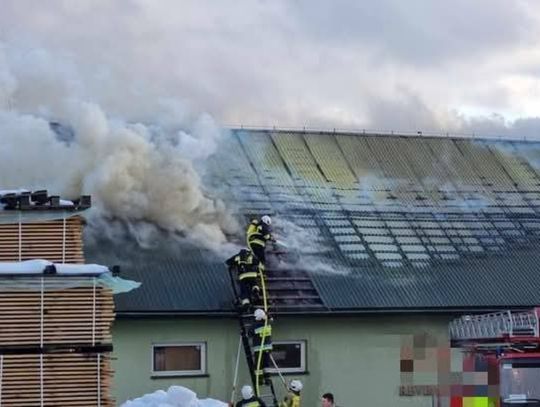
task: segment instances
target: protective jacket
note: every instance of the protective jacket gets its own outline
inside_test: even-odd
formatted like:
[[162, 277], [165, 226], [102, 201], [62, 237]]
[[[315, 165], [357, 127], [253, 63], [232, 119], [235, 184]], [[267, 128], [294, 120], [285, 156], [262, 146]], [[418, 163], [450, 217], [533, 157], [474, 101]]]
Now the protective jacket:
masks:
[[290, 391], [285, 397], [283, 402], [281, 403], [280, 407], [301, 407], [301, 399], [300, 394]]
[[237, 402], [235, 407], [266, 407], [266, 404], [259, 398], [255, 396], [254, 396], [249, 399]]
[[260, 246], [264, 248], [266, 246], [266, 242], [273, 239], [270, 228], [269, 226], [254, 218], [248, 226], [246, 231], [246, 235], [247, 243], [249, 247]]
[[272, 332], [272, 328], [270, 324], [266, 324], [264, 320], [262, 321], [258, 321], [253, 325], [251, 333], [253, 337], [253, 351], [272, 351], [272, 337], [271, 339]]
[[259, 262], [257, 258], [250, 251], [246, 250], [241, 250], [238, 254], [228, 259], [226, 263], [229, 267], [233, 267], [237, 268], [238, 278], [241, 281], [250, 278], [258, 278], [258, 268]]

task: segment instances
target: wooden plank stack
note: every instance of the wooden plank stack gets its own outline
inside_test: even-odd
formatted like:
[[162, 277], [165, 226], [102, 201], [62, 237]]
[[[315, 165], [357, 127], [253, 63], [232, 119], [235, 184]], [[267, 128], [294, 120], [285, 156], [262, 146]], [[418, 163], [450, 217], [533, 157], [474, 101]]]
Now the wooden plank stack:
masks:
[[82, 219], [79, 215], [66, 219], [60, 219], [51, 221], [34, 223], [0, 224], [0, 261], [4, 262], [13, 261], [22, 261], [32, 259], [44, 259], [59, 263], [84, 263], [82, 239]]
[[83, 407], [100, 406], [113, 407], [114, 403], [110, 398], [112, 370], [110, 364], [110, 358], [109, 354], [91, 353], [52, 353], [50, 354], [32, 354], [2, 355], [2, 384], [0, 398], [1, 406], [25, 407], [34, 406], [70, 406]]
[[[66, 344], [108, 344], [112, 343], [111, 332], [111, 325], [114, 319], [114, 307], [112, 294], [110, 290], [94, 283], [96, 278], [56, 277], [17, 278], [16, 284], [27, 288], [14, 291], [5, 291], [0, 288], [0, 343], [4, 346], [15, 346], [41, 344], [45, 345]], [[69, 288], [59, 288], [67, 283]]]
[[[112, 370], [110, 364], [110, 352], [112, 348], [111, 326], [114, 319], [113, 291], [99, 284], [98, 277], [90, 275], [74, 276], [37, 274], [33, 275], [0, 275], [0, 406], [28, 407], [33, 406], [64, 406], [83, 407], [96, 406], [111, 407], [115, 405], [111, 395]], [[25, 207], [14, 205], [9, 209], [20, 212], [20, 223], [0, 224], [0, 262], [42, 259], [57, 263], [84, 264], [81, 216], [72, 216], [64, 210], [58, 212], [59, 219], [29, 223], [25, 222], [25, 213], [32, 210], [46, 210], [55, 211], [55, 207], [48, 208], [26, 205]]]

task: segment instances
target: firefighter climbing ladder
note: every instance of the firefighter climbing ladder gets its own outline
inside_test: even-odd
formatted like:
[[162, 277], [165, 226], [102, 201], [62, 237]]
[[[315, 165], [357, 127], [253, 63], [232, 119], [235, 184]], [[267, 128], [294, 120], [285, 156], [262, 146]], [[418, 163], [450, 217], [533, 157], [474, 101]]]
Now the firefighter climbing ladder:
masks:
[[[238, 366], [240, 351], [243, 348], [253, 387], [255, 391], [255, 395], [263, 399], [271, 399], [273, 407], [279, 407], [273, 382], [270, 377], [263, 379], [262, 376], [263, 351], [254, 353], [249, 338], [249, 332], [252, 324], [248, 321], [253, 321], [254, 317], [253, 313], [247, 313], [243, 311], [241, 307], [238, 307], [238, 316], [240, 327], [240, 340], [234, 377], [233, 390], [231, 400], [232, 402], [235, 394], [238, 371]], [[269, 309], [268, 297], [264, 272], [264, 268], [259, 268], [260, 290], [262, 295], [260, 307], [265, 311], [266, 317], [263, 330], [269, 329], [268, 321]], [[279, 373], [279, 369], [271, 354], [268, 355], [278, 373], [280, 378], [285, 386], [286, 386], [283, 376]], [[234, 276], [230, 275], [235, 297], [239, 298]], [[265, 337], [263, 334], [260, 345], [261, 350], [265, 344]], [[269, 394], [261, 394], [262, 389], [267, 387]]]
[[451, 339], [457, 341], [488, 340], [515, 340], [532, 338], [539, 339], [539, 318], [540, 308], [536, 308], [531, 310], [518, 312], [507, 311], [473, 316], [466, 315], [451, 322], [449, 328]]

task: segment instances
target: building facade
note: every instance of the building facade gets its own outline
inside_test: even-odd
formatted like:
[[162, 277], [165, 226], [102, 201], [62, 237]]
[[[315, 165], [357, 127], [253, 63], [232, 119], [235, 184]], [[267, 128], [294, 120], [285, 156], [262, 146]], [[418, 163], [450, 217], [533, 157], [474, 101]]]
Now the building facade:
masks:
[[[273, 340], [278, 343], [287, 342], [303, 348], [299, 357], [291, 351], [288, 362], [297, 366], [297, 373], [285, 373], [285, 379], [298, 378], [304, 383], [303, 400], [305, 406], [315, 406], [323, 392], [334, 392], [339, 406], [410, 406], [431, 407], [434, 402], [430, 395], [415, 395], [423, 392], [424, 387], [437, 384], [438, 360], [436, 352], [447, 347], [447, 326], [451, 315], [411, 315], [331, 316], [284, 316], [275, 318]], [[235, 318], [168, 317], [170, 318], [118, 319], [114, 328], [115, 362], [115, 392], [117, 400], [121, 401], [173, 385], [181, 385], [192, 389], [202, 396], [230, 400], [239, 339], [238, 322]], [[169, 376], [154, 372], [153, 358], [156, 346], [195, 345], [203, 347], [202, 372], [173, 373]], [[433, 345], [419, 344], [416, 350], [417, 369], [414, 380], [410, 382], [403, 378], [402, 366], [407, 348], [414, 347], [413, 342], [421, 333], [438, 340]], [[244, 354], [240, 354], [240, 366], [239, 385], [249, 382]], [[453, 368], [459, 371], [459, 355], [454, 355]], [[275, 381], [279, 394], [284, 395], [278, 376]]]

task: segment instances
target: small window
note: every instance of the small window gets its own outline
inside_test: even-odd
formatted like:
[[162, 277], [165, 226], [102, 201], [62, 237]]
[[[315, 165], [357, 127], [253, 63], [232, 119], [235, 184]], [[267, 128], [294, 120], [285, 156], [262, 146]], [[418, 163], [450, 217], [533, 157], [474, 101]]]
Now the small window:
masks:
[[[281, 373], [302, 373], [306, 372], [306, 341], [273, 341], [273, 346], [272, 355]], [[276, 369], [274, 368], [268, 370], [273, 373], [278, 373]]]
[[201, 375], [206, 373], [206, 343], [183, 343], [181, 344], [154, 344], [152, 356], [152, 376], [180, 376]]

